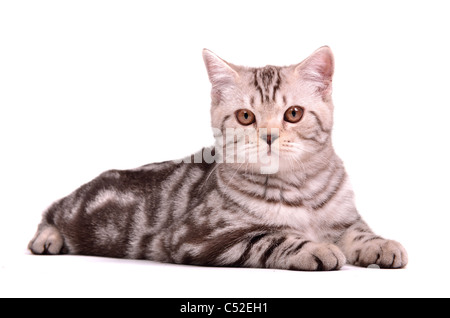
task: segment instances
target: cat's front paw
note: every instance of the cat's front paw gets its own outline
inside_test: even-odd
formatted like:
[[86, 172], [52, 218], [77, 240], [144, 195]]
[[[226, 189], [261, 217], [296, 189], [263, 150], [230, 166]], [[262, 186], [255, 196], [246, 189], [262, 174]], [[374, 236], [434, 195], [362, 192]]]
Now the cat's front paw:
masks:
[[408, 262], [408, 256], [406, 251], [401, 244], [393, 240], [375, 239], [364, 244], [361, 249], [355, 251], [354, 260], [355, 258], [354, 265], [366, 267], [370, 265], [375, 264], [382, 268], [402, 268], [406, 266]]
[[340, 269], [346, 262], [345, 254], [334, 244], [308, 242], [291, 261], [290, 269], [309, 271], [327, 271]]

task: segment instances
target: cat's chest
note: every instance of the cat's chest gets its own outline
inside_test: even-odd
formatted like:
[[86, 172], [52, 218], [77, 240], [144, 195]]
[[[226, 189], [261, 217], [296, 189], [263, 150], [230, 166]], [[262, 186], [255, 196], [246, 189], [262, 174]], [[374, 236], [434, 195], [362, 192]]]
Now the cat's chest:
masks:
[[269, 224], [279, 226], [287, 226], [295, 228], [304, 229], [310, 226], [314, 219], [310, 212], [306, 208], [297, 206], [297, 207], [286, 205], [282, 203], [273, 204], [273, 203], [268, 202], [266, 203], [261, 203], [259, 209], [255, 208], [249, 207], [250, 211]]
[[219, 190], [228, 201], [236, 203], [231, 205], [232, 215], [236, 216], [235, 211], [243, 217], [242, 222], [256, 222], [268, 225], [280, 227], [288, 227], [306, 233], [312, 239], [322, 236], [321, 232], [327, 227], [327, 223], [333, 218], [333, 214], [331, 210], [326, 208], [317, 209], [313, 209], [310, 203], [311, 199], [317, 191], [321, 190], [321, 184], [309, 183], [300, 187], [292, 182], [285, 182], [276, 178], [270, 178], [262, 176], [252, 176], [251, 177], [243, 175], [228, 179], [224, 177], [218, 179]]
[[314, 211], [306, 207], [296, 207], [285, 205], [281, 203], [275, 204], [267, 202], [268, 203], [259, 203], [255, 205], [248, 204], [248, 212], [259, 222], [268, 225], [279, 227], [287, 227], [295, 230], [302, 234], [310, 240], [321, 241], [329, 236], [329, 224], [332, 223], [335, 218], [333, 213], [327, 209], [324, 209], [320, 211]]
[[[300, 199], [298, 197], [290, 196], [291, 201], [287, 201], [285, 191], [273, 189], [269, 191], [260, 189], [261, 193], [258, 195], [251, 194], [249, 189], [246, 191], [229, 190], [227, 193], [231, 200], [235, 202], [242, 213], [250, 217], [257, 222], [275, 226], [288, 226], [293, 228], [304, 229], [308, 228], [316, 222], [316, 218], [307, 207], [302, 206]], [[254, 194], [256, 187], [252, 189]]]

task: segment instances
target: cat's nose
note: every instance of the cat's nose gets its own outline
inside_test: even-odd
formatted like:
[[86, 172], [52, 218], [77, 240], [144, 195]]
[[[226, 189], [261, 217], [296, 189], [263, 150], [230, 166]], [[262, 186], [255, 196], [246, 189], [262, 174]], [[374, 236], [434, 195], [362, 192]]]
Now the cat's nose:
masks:
[[261, 137], [262, 140], [266, 141], [269, 146], [277, 139], [279, 138], [279, 135], [277, 134], [262, 134]]

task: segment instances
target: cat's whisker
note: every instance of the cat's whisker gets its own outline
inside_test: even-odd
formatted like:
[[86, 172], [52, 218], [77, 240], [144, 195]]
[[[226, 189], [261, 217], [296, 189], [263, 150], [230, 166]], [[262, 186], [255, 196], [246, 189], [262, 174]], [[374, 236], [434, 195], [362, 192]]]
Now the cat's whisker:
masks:
[[303, 162], [297, 157], [293, 156], [287, 156], [287, 157], [291, 164], [291, 162], [293, 162], [290, 166], [292, 171], [295, 171], [294, 167], [296, 167], [296, 165], [294, 164], [299, 163], [301, 166], [304, 174], [306, 171], [306, 169]]
[[218, 169], [219, 166], [220, 165], [216, 164], [208, 175], [204, 182], [203, 181], [202, 190], [208, 182], [209, 179], [214, 172]]
[[243, 163], [241, 163], [237, 169], [236, 167], [236, 169], [232, 176], [228, 182], [225, 187], [226, 192], [227, 191], [230, 184], [233, 179], [238, 171], [239, 171], [242, 166], [245, 162]]
[[309, 153], [315, 155], [321, 162], [325, 164], [329, 164], [331, 163], [329, 159], [321, 154], [314, 151], [309, 150], [304, 148], [302, 144], [291, 142], [289, 148], [291, 148], [287, 151], [291, 151], [296, 152], [300, 155], [302, 151], [303, 152]]

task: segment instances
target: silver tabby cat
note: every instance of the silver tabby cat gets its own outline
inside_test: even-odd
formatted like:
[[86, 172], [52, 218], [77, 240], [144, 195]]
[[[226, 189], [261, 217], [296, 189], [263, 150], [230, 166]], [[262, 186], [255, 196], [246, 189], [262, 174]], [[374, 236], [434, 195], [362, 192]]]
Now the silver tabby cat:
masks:
[[[211, 117], [217, 144], [183, 160], [149, 164], [133, 170], [112, 170], [106, 172], [48, 208], [28, 248], [35, 254], [59, 254], [63, 253], [149, 260], [182, 264], [273, 268], [299, 270], [337, 270], [347, 263], [362, 266], [376, 264], [382, 268], [401, 268], [407, 265], [407, 253], [400, 243], [377, 236], [362, 219], [355, 206], [353, 193], [343, 163], [333, 150], [331, 136], [334, 109], [331, 97], [334, 61], [331, 49], [323, 46], [299, 64], [285, 67], [266, 66], [262, 68], [251, 68], [234, 65], [221, 59], [208, 50], [202, 51], [212, 88]], [[250, 154], [264, 155], [271, 163], [263, 162], [262, 156], [250, 161]], [[230, 136], [227, 132], [245, 130], [246, 134]]]

